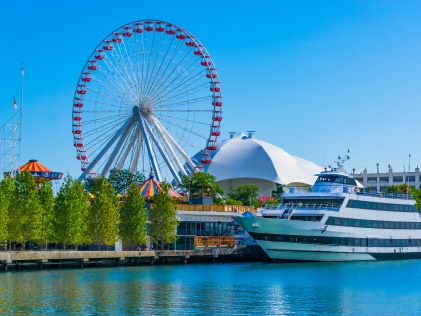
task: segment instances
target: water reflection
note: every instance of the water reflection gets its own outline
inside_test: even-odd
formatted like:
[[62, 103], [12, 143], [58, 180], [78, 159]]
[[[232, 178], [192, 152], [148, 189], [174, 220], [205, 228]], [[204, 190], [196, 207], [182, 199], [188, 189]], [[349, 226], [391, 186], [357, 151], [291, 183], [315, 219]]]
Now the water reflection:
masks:
[[418, 314], [421, 307], [421, 298], [418, 294], [421, 280], [421, 261], [404, 261], [400, 262], [323, 264], [217, 264], [132, 267], [76, 270], [60, 270], [0, 273], [0, 314], [148, 314], [224, 314], [247, 315], [253, 314], [288, 315], [331, 315], [344, 314], [348, 315], [375, 314]]

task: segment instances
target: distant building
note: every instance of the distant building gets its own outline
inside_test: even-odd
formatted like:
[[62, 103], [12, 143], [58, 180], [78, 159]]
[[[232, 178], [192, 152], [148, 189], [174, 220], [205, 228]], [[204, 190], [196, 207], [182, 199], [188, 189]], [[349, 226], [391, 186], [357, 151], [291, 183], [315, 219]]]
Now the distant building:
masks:
[[381, 172], [369, 173], [366, 169], [360, 173], [353, 173], [353, 177], [367, 188], [367, 189], [381, 192], [386, 190], [390, 186], [394, 185], [407, 184], [412, 187], [420, 189], [421, 177], [420, 171], [418, 167], [412, 172], [407, 171], [401, 172], [394, 172], [390, 166], [388, 172]]
[[286, 186], [312, 186], [316, 179], [314, 175], [320, 172], [322, 168], [315, 164], [302, 158], [291, 155], [282, 149], [264, 141], [254, 138], [252, 133], [239, 133], [218, 144], [218, 149], [212, 154], [212, 162], [209, 166], [206, 171], [214, 175], [225, 193], [230, 193], [234, 187], [243, 184], [256, 184], [260, 189], [260, 194], [265, 195], [270, 195], [279, 185]]

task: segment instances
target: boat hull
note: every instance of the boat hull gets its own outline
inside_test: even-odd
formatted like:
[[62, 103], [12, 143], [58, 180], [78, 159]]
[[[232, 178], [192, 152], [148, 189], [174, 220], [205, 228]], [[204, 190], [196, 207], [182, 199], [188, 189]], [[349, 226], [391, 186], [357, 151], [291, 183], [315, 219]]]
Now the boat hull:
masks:
[[[237, 217], [236, 221], [254, 238], [257, 243], [273, 261], [322, 261], [326, 262], [361, 261], [386, 260], [411, 259], [421, 258], [421, 247], [403, 247], [399, 248], [389, 247], [367, 247], [343, 246], [335, 244], [319, 243], [312, 242], [313, 238], [320, 239], [329, 239], [340, 238], [345, 235], [340, 232], [326, 230], [326, 226], [320, 223], [295, 221], [278, 219], [271, 219], [260, 217]], [[362, 237], [355, 235], [354, 237]]]

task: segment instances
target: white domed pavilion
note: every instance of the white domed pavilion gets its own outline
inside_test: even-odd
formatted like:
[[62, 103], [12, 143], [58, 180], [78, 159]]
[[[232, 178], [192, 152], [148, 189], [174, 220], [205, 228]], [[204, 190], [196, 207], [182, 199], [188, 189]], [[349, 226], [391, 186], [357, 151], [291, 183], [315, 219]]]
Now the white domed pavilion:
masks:
[[242, 184], [256, 184], [261, 190], [261, 194], [266, 195], [270, 195], [273, 190], [276, 190], [276, 185], [279, 184], [284, 186], [289, 185], [308, 186], [313, 185], [316, 179], [314, 175], [322, 171], [321, 167], [313, 163], [302, 158], [291, 155], [282, 149], [278, 147], [261, 140], [255, 139], [252, 134], [247, 135], [243, 133], [240, 133], [218, 144], [218, 149], [212, 154], [212, 162], [209, 166], [206, 171], [216, 176], [218, 182], [226, 193], [230, 192], [232, 188]]

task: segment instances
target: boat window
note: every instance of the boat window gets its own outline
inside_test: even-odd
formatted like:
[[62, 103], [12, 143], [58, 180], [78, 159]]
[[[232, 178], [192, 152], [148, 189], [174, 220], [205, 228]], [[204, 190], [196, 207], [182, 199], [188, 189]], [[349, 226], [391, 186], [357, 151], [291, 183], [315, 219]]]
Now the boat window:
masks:
[[350, 199], [347, 204], [347, 207], [352, 208], [366, 209], [373, 210], [386, 211], [407, 212], [415, 212], [416, 210], [416, 205], [396, 204], [387, 203], [375, 202], [364, 201], [354, 200]]
[[309, 243], [333, 245], [360, 247], [405, 247], [409, 246], [410, 247], [421, 246], [421, 239], [411, 239], [413, 238], [398, 239], [384, 238], [386, 239], [374, 238], [361, 238], [339, 237], [331, 237], [323, 236], [315, 237], [296, 235], [288, 235], [270, 234], [258, 233], [250, 232], [252, 237], [257, 240], [264, 240], [284, 242], [303, 243]]
[[382, 229], [421, 229], [421, 222], [408, 222], [388, 221], [374, 220], [354, 219], [337, 217], [331, 216], [326, 220], [325, 224], [328, 225], [338, 226], [357, 227], [367, 228]]
[[309, 221], [321, 221], [321, 220], [323, 217], [323, 215], [292, 215], [290, 218], [290, 220], [294, 220]]
[[322, 175], [324, 176], [319, 176], [316, 182], [327, 183], [334, 183], [350, 185], [356, 185], [356, 183], [355, 179], [349, 177], [345, 177], [340, 175]]

